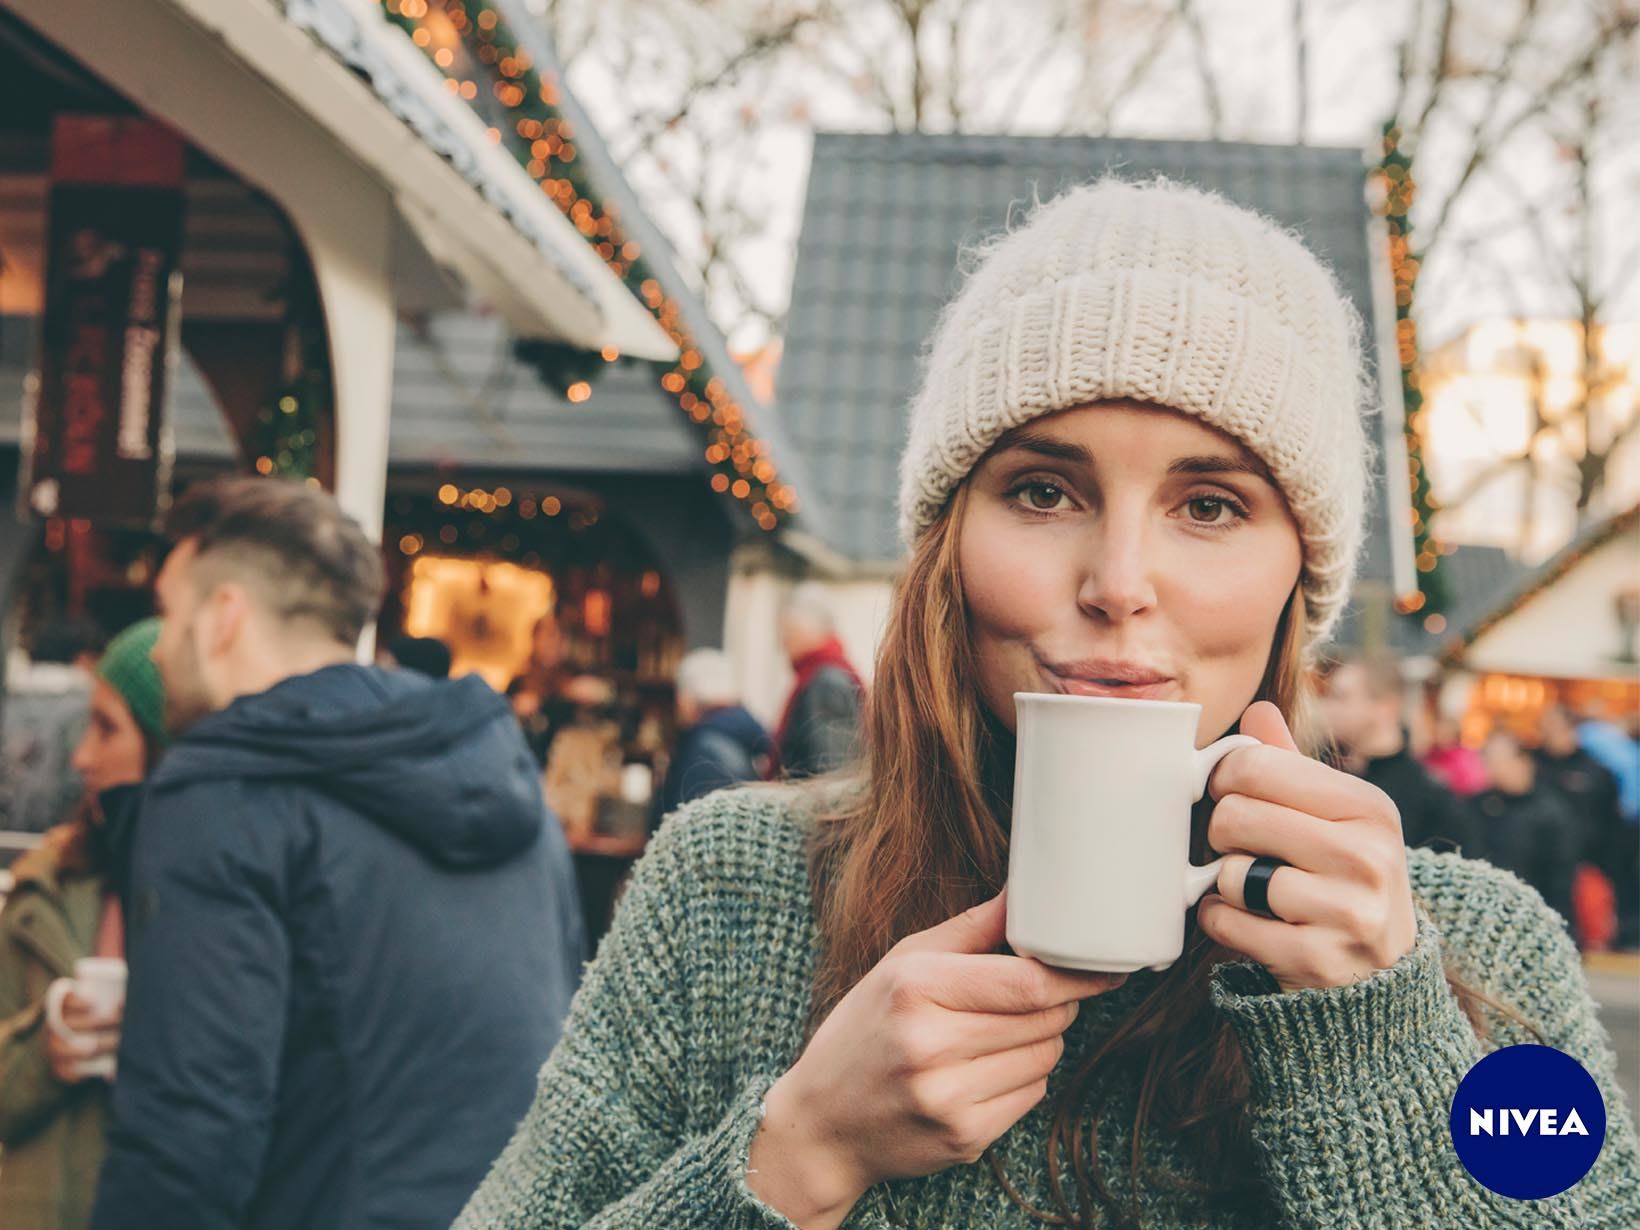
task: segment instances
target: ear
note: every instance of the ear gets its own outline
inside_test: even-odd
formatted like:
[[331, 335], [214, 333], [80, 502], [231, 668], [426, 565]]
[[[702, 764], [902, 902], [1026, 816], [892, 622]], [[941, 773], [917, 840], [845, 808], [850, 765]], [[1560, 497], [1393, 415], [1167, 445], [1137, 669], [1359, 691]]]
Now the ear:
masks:
[[242, 585], [232, 582], [223, 582], [206, 597], [201, 606], [201, 618], [195, 622], [202, 643], [198, 647], [203, 658], [214, 658], [228, 655], [244, 638], [251, 614], [249, 596]]

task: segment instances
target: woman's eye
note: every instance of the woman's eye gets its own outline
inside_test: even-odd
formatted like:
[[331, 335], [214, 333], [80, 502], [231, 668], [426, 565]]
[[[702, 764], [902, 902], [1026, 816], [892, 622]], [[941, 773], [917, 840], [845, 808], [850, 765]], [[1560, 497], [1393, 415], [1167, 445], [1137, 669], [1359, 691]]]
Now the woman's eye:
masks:
[[1186, 503], [1187, 510], [1192, 520], [1201, 524], [1218, 524], [1228, 519], [1224, 514], [1233, 514], [1234, 510], [1226, 499], [1202, 496], [1193, 498]]
[[1065, 496], [1064, 490], [1050, 483], [1035, 482], [1022, 485], [1015, 493], [1023, 495], [1029, 507], [1036, 511], [1054, 511]]

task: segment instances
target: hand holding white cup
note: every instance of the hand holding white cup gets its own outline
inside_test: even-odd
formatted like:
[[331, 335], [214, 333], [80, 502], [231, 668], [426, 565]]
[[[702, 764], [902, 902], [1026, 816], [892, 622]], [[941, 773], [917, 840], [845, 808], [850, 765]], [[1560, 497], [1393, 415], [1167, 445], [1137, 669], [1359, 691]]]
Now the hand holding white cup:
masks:
[[905, 937], [847, 993], [817, 1030], [798, 1061], [769, 1089], [764, 1122], [752, 1144], [747, 1181], [757, 1195], [808, 1230], [836, 1228], [868, 1187], [885, 1180], [917, 1177], [972, 1161], [1045, 1096], [1048, 1076], [1065, 1050], [1062, 1035], [1077, 1015], [1079, 1003], [1121, 985], [1124, 975], [1053, 969], [1031, 959], [998, 953], [1008, 910], [1004, 893], [924, 931]]
[[70, 1084], [94, 1077], [113, 1079], [125, 998], [126, 963], [121, 959], [92, 957], [76, 961], [74, 978], [59, 978], [49, 986], [46, 998], [46, 1048], [48, 1061], [59, 1080]]
[[1009, 857], [1007, 939], [1014, 952], [1060, 968], [1112, 972], [1167, 969], [1183, 952], [1186, 913], [1219, 878], [1223, 858], [1198, 866], [1189, 863], [1192, 804], [1203, 797], [1209, 777], [1223, 756], [1259, 742], [1243, 734], [1228, 735], [1199, 750], [1194, 743], [1201, 712], [1199, 704], [1016, 692], [1017, 747]]

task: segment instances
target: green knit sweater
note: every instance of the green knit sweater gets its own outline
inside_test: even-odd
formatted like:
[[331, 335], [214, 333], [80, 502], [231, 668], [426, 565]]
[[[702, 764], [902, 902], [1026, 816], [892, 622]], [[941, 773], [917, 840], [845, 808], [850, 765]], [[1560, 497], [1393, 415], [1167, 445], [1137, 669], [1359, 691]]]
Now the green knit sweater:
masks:
[[[1279, 993], [1251, 963], [1222, 964], [1214, 972], [1213, 1003], [1231, 1021], [1246, 1054], [1253, 1090], [1248, 1110], [1260, 1160], [1264, 1206], [1233, 1209], [1158, 1187], [1139, 1194], [1148, 1227], [1318, 1228], [1640, 1227], [1640, 1153], [1614, 1074], [1614, 1059], [1565, 930], [1537, 894], [1512, 875], [1454, 855], [1412, 851], [1411, 885], [1423, 904], [1415, 948], [1394, 966], [1350, 987]], [[535, 1105], [457, 1223], [457, 1230], [784, 1228], [792, 1223], [752, 1195], [744, 1178], [760, 1097], [799, 1056], [817, 946], [795, 790], [753, 786], [711, 795], [674, 814], [653, 840], [573, 1004], [563, 1039], [541, 1071]], [[1443, 953], [1471, 982], [1515, 1007], [1596, 1077], [1606, 1102], [1609, 1128], [1601, 1158], [1581, 1183], [1546, 1201], [1516, 1201], [1496, 1196], [1471, 1179], [1454, 1154], [1447, 1122], [1455, 1086], [1483, 1051], [1442, 976]], [[1037, 1225], [1010, 1199], [984, 1162], [872, 1188], [849, 1214], [845, 1227], [1025, 1227]], [[1061, 1080], [1158, 975], [1140, 972], [1118, 989], [1083, 1004], [1044, 1100], [997, 1141], [996, 1149], [1015, 1190], [1039, 1209], [1051, 1209], [1045, 1145], [1050, 1109]], [[1097, 1133], [1104, 1173], [1115, 1194], [1127, 1197], [1135, 1082], [1119, 1085]], [[1197, 1162], [1179, 1141], [1146, 1132], [1148, 1166], [1198, 1175]], [[1486, 1049], [1533, 1038], [1500, 1020]]]

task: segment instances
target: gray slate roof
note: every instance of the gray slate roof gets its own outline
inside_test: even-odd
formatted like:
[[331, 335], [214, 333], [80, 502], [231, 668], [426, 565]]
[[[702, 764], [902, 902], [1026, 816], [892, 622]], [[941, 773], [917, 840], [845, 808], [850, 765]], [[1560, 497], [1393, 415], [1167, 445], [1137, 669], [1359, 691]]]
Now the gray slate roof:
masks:
[[1538, 572], [1503, 548], [1477, 545], [1458, 545], [1441, 558], [1440, 565], [1450, 597], [1444, 631], [1435, 635], [1424, 630], [1421, 616], [1396, 620], [1391, 625], [1391, 645], [1404, 654], [1432, 655], [1491, 613], [1509, 596]]
[[[940, 309], [958, 285], [955, 269], [961, 248], [1001, 228], [1023, 206], [1111, 170], [1133, 179], [1160, 173], [1218, 191], [1297, 230], [1330, 262], [1365, 320], [1372, 321], [1363, 156], [1356, 150], [1198, 142], [909, 134], [821, 134], [815, 141], [784, 352], [778, 379], [777, 404], [829, 515], [825, 534], [833, 548], [862, 563], [899, 558], [894, 511], [898, 466], [905, 434], [904, 409], [917, 381], [919, 355]], [[1375, 507], [1370, 524], [1366, 575], [1390, 576], [1387, 530], [1382, 508]], [[1378, 438], [1377, 410], [1368, 429]]]
[[[400, 469], [446, 465], [495, 470], [700, 475], [704, 485], [707, 468], [692, 427], [658, 383], [663, 366], [623, 361], [606, 367], [592, 384], [592, 398], [579, 404], [568, 402], [514, 355], [510, 336], [500, 319], [453, 311], [430, 318], [424, 330], [401, 322], [397, 331], [389, 464]], [[234, 450], [223, 416], [193, 362], [182, 352], [171, 397], [173, 427], [179, 460], [232, 463]], [[0, 445], [16, 443], [23, 377], [34, 360], [35, 319], [0, 317]]]
[[[1449, 662], [1460, 658], [1464, 651], [1495, 623], [1510, 614], [1574, 568], [1583, 556], [1622, 534], [1632, 535], [1640, 522], [1640, 504], [1632, 504], [1606, 517], [1587, 524], [1550, 558], [1533, 568], [1507, 556], [1507, 568], [1497, 572], [1491, 585], [1466, 602], [1456, 604], [1444, 636], [1431, 639], [1439, 644], [1443, 655]], [[1479, 548], [1460, 547], [1442, 562], [1445, 567]], [[1465, 580], [1462, 573], [1449, 574], [1455, 588]]]

